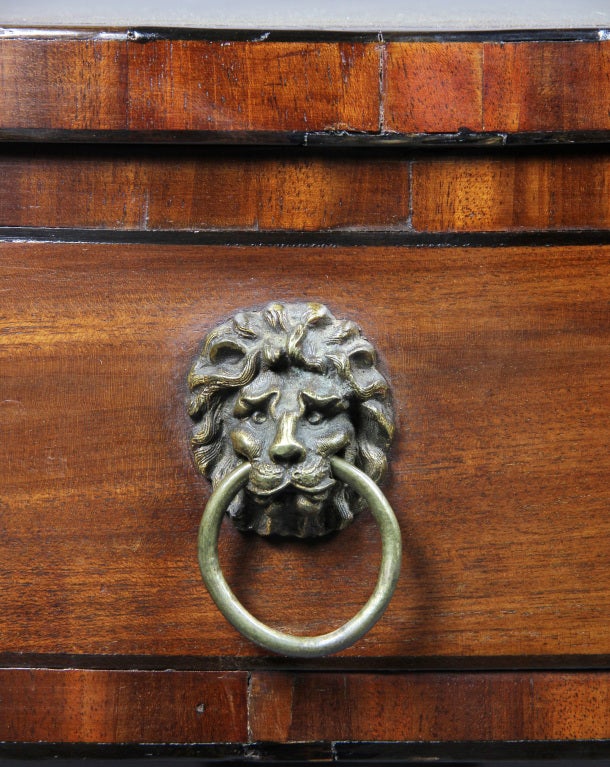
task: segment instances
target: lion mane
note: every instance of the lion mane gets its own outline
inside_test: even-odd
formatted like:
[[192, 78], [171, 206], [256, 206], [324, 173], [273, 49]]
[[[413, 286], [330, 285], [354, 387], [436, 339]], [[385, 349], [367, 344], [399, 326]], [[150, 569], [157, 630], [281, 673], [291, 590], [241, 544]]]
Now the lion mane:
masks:
[[[388, 383], [376, 367], [377, 360], [374, 348], [362, 335], [360, 327], [353, 321], [336, 319], [326, 306], [318, 303], [273, 303], [262, 309], [244, 310], [209, 332], [188, 376], [190, 395], [188, 411], [194, 422], [191, 444], [197, 469], [215, 486], [243, 460], [233, 450], [231, 442], [227, 437], [224, 416], [227, 400], [266, 371], [280, 371], [295, 367], [325, 375], [334, 371], [342, 381], [348, 383], [350, 412], [356, 435], [356, 465], [376, 482], [382, 481], [387, 469], [386, 455], [393, 435], [394, 423]], [[348, 488], [342, 484], [332, 496], [330, 517], [321, 533], [345, 527], [365, 504]], [[240, 529], [250, 529], [243, 489], [233, 500], [228, 509], [229, 515]]]

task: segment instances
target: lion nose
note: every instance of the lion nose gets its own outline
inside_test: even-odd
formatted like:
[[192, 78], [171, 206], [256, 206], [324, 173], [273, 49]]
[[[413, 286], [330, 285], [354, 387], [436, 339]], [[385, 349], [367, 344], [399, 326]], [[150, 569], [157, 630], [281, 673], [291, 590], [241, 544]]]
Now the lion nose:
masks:
[[305, 457], [306, 452], [304, 446], [295, 438], [295, 433], [297, 417], [295, 414], [285, 413], [280, 417], [275, 438], [269, 449], [269, 454], [274, 461], [281, 463], [300, 463]]

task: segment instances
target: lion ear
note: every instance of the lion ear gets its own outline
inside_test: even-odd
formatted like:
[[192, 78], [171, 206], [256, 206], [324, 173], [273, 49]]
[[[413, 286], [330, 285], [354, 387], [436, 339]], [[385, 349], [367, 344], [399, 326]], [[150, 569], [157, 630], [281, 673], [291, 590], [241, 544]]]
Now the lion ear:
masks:
[[368, 399], [373, 396], [386, 396], [388, 389], [386, 380], [376, 367], [377, 358], [373, 348], [365, 339], [360, 339], [347, 354], [348, 366], [350, 377], [358, 396]]
[[243, 372], [245, 358], [247, 357], [247, 352], [237, 340], [216, 335], [208, 338], [201, 354], [194, 364], [188, 376], [188, 385], [192, 391], [201, 386], [204, 386], [204, 397], [212, 382], [226, 379], [227, 386], [233, 379], [238, 380]]
[[236, 342], [230, 339], [220, 339], [209, 348], [209, 358], [212, 364], [219, 365], [233, 365], [242, 361], [247, 352]]
[[372, 347], [364, 346], [354, 349], [349, 355], [350, 366], [352, 370], [366, 370], [372, 368], [376, 362], [376, 356]]

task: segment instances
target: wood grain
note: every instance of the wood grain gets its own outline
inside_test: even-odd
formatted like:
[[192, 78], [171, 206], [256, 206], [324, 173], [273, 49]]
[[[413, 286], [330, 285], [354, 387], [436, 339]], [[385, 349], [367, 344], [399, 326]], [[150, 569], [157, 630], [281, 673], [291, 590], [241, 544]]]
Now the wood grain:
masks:
[[29, 669], [2, 669], [0, 673], [0, 737], [1, 741], [85, 743], [166, 743], [243, 742], [247, 740], [247, 674], [243, 672], [157, 672]]
[[257, 672], [252, 675], [250, 691], [250, 724], [253, 740], [288, 742], [336, 740], [359, 741], [502, 741], [607, 739], [610, 735], [610, 677], [607, 672], [555, 673], [414, 673], [403, 675], [317, 673], [299, 674]]
[[535, 131], [574, 131], [609, 130], [610, 124], [607, 95], [610, 84], [610, 48], [607, 42], [550, 42], [482, 43], [455, 42], [391, 43], [386, 46], [387, 67], [384, 85], [384, 125], [387, 130], [408, 133], [432, 133], [455, 132], [460, 130], [516, 133]]
[[0, 41], [0, 90], [1, 94], [0, 128], [54, 129], [73, 130], [125, 130], [128, 126], [128, 70], [127, 45], [126, 41], [92, 40], [28, 40], [12, 39]]
[[607, 672], [527, 672], [374, 674], [253, 672], [249, 680], [247, 672], [212, 672], [16, 669], [0, 669], [0, 737], [4, 742], [101, 744], [245, 742], [260, 741], [280, 743], [328, 741], [558, 741], [608, 739], [610, 735], [610, 679]]
[[518, 152], [498, 156], [493, 154], [436, 156], [432, 159], [419, 158], [412, 164], [412, 225], [414, 230], [452, 232], [580, 229], [594, 228], [605, 229], [610, 227], [610, 156], [606, 150], [582, 150], [578, 152], [562, 150], [540, 152]]
[[551, 131], [608, 130], [610, 125], [610, 46], [606, 43], [581, 43], [543, 42], [524, 45], [517, 43], [496, 44], [488, 42], [485, 46], [484, 129], [488, 131]]
[[24, 137], [19, 131], [65, 131], [90, 131], [89, 140], [105, 139], [100, 131], [119, 130], [123, 141], [141, 141], [143, 130], [151, 141], [156, 131], [178, 141], [182, 132], [225, 133], [223, 140], [248, 141], [258, 132], [272, 142], [295, 141], [294, 132], [335, 134], [340, 131], [373, 136], [383, 133], [426, 134], [498, 132], [503, 133], [609, 131], [610, 123], [607, 94], [610, 89], [610, 41], [567, 42], [555, 41], [492, 42], [421, 41], [387, 42], [298, 42], [140, 38], [136, 41], [118, 32], [111, 36], [92, 33], [91, 39], [79, 39], [64, 30], [32, 39], [7, 38], [0, 41], [0, 130], [4, 139]]
[[25, 148], [0, 154], [0, 226], [23, 226], [105, 228], [133, 230], [176, 229], [310, 230], [348, 228], [398, 228], [407, 224], [409, 213], [409, 164], [399, 157], [369, 153], [330, 153], [290, 150], [227, 151], [199, 148], [128, 149], [108, 148], [33, 149]]
[[[173, 656], [240, 660], [264, 656], [222, 620], [200, 581], [195, 552], [196, 531], [209, 486], [192, 468], [184, 403], [186, 373], [205, 332], [236, 309], [276, 300], [325, 300], [336, 314], [358, 320], [381, 352], [393, 387], [399, 426], [386, 493], [397, 512], [405, 538], [403, 571], [396, 595], [382, 621], [344, 658], [401, 658], [404, 665], [453, 658], [483, 666], [507, 657], [535, 664], [538, 657], [590, 657], [610, 654], [608, 520], [610, 295], [610, 248], [445, 249], [371, 248], [296, 249], [2, 243], [2, 293], [0, 355], [3, 367], [0, 460], [4, 466], [0, 574], [3, 608], [0, 620], [1, 652]], [[378, 535], [368, 515], [338, 536], [312, 543], [254, 540], [226, 526], [220, 540], [225, 573], [242, 602], [260, 618], [281, 629], [321, 634], [352, 616], [369, 595], [378, 567]]]
[[379, 130], [379, 53], [376, 46], [335, 42], [321, 44], [293, 43], [262, 43], [192, 40], [153, 40], [145, 43], [122, 40], [3, 40], [0, 52], [0, 84], [3, 94], [0, 128], [11, 129], [118, 130], [291, 131]]
[[461, 232], [584, 229], [610, 228], [610, 155], [607, 149], [564, 149], [492, 153], [430, 155], [366, 151], [232, 150], [222, 153], [210, 148], [70, 148], [21, 148], [11, 151], [6, 147], [0, 158], [0, 226], [102, 228], [133, 230], [326, 230], [379, 229], [410, 232]]
[[164, 130], [268, 130], [272, 131], [379, 130], [378, 53], [374, 45], [331, 43], [311, 45], [304, 43], [268, 43], [160, 40], [129, 47], [130, 99], [130, 128]]
[[384, 87], [384, 130], [406, 133], [456, 132], [464, 128], [477, 132], [483, 130], [482, 98], [483, 70], [483, 45], [479, 43], [407, 43], [389, 43], [386, 48]]

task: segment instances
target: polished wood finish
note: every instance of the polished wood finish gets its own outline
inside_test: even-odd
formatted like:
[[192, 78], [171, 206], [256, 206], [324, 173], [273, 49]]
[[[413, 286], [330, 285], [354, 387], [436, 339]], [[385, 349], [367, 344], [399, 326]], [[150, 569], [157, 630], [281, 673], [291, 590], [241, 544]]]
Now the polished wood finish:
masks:
[[384, 130], [402, 133], [431, 133], [446, 132], [453, 133], [465, 128], [478, 133], [483, 130], [483, 43], [463, 43], [447, 44], [427, 43], [390, 43], [387, 47], [385, 62], [384, 95]]
[[607, 131], [610, 127], [607, 93], [610, 85], [610, 48], [607, 42], [489, 42], [478, 43], [455, 42], [395, 43], [388, 44], [388, 64], [384, 103], [385, 129], [402, 133], [474, 131], [515, 133], [539, 131]]
[[[452, 658], [484, 666], [513, 659], [535, 665], [539, 656], [590, 658], [610, 653], [608, 566], [609, 441], [610, 253], [609, 247], [461, 249], [355, 248], [244, 248], [12, 243], [0, 247], [3, 269], [3, 424], [4, 508], [0, 580], [3, 596], [1, 652], [232, 657], [235, 665], [266, 654], [241, 638], [219, 616], [201, 582], [194, 552], [197, 524], [210, 488], [194, 469], [188, 447], [189, 426], [184, 407], [186, 374], [205, 331], [238, 308], [275, 300], [322, 299], [338, 315], [358, 320], [381, 352], [393, 387], [399, 426], [386, 490], [405, 535], [403, 575], [385, 618], [344, 658], [399, 658], [401, 666]], [[223, 568], [244, 604], [269, 624], [292, 631], [322, 632], [348, 619], [369, 596], [378, 566], [378, 535], [368, 514], [339, 536], [312, 543], [267, 541], [244, 536], [228, 525], [221, 536]]]
[[247, 150], [219, 153], [217, 149], [195, 148], [166, 150], [105, 148], [96, 150], [75, 147], [33, 152], [28, 148], [0, 155], [0, 226], [109, 228], [132, 230], [242, 229], [251, 231], [291, 229], [309, 231], [360, 227], [370, 229], [408, 227], [410, 199], [409, 186], [410, 164], [390, 155], [344, 153]]
[[386, 151], [236, 150], [219, 153], [216, 149], [196, 147], [166, 149], [163, 153], [149, 148], [97, 148], [84, 147], [6, 150], [0, 157], [0, 226], [25, 227], [109, 228], [134, 231], [239, 229], [254, 232], [267, 231], [380, 230], [396, 232], [500, 232], [605, 229], [610, 228], [610, 154], [606, 148], [541, 150], [455, 154], [390, 153]]
[[247, 718], [247, 674], [243, 672], [178, 672], [24, 669], [0, 670], [0, 741], [99, 743], [167, 743], [243, 742], [248, 739]]
[[485, 48], [484, 111], [484, 129], [488, 131], [537, 131], [556, 130], [560, 131], [607, 130], [610, 125], [609, 94], [610, 86], [610, 46], [605, 42], [590, 43], [543, 42], [524, 46], [517, 43], [499, 44], [488, 43]]
[[124, 130], [128, 128], [127, 103], [128, 61], [126, 43], [112, 40], [64, 40], [60, 39], [41, 40], [5, 39], [0, 41], [0, 91], [1, 95], [0, 128], [54, 129], [73, 130]]
[[[0, 593], [0, 738], [2, 755], [56, 756], [59, 741], [100, 757], [98, 745], [143, 744], [140, 755], [219, 742], [205, 757], [281, 758], [285, 745], [297, 759], [377, 759], [399, 740], [393, 759], [433, 758], [478, 760], [468, 744], [513, 746], [510, 756], [557, 754], [557, 743], [573, 746], [571, 756], [608, 755], [610, 674], [609, 505], [610, 249], [609, 158], [604, 141], [610, 134], [608, 41], [513, 40], [499, 33], [456, 39], [257, 35], [120, 31], [5, 31], [0, 40], [0, 141], [0, 297]], [[241, 637], [222, 619], [202, 584], [196, 558], [196, 530], [210, 488], [194, 469], [188, 443], [186, 374], [206, 331], [241, 308], [277, 300], [324, 300], [337, 315], [357, 319], [381, 353], [381, 365], [392, 383], [399, 427], [385, 489], [405, 535], [403, 572], [395, 598], [377, 626], [355, 646], [332, 658], [303, 663], [272, 656]], [[219, 542], [224, 573], [244, 605], [269, 624], [290, 632], [319, 633], [341, 625], [367, 600], [377, 574], [380, 538], [367, 512], [342, 534], [313, 542], [265, 540], [242, 535], [226, 522]], [[504, 145], [541, 144], [521, 151]], [[268, 242], [274, 247], [229, 245]]]
[[377, 130], [379, 110], [378, 95], [378, 53], [374, 46], [358, 44], [324, 43], [313, 45], [302, 43], [241, 43], [161, 40], [129, 47], [130, 86], [128, 123], [131, 129], [177, 130], [288, 131]]
[[606, 672], [570, 673], [517, 672], [495, 673], [420, 673], [387, 675], [324, 673], [301, 674], [257, 672], [252, 675], [250, 691], [250, 729], [254, 740], [287, 742], [336, 740], [393, 741], [558, 741], [574, 739], [608, 739], [610, 735], [610, 675]]
[[472, 156], [436, 156], [431, 160], [422, 159], [413, 163], [412, 180], [412, 226], [415, 231], [456, 232], [583, 229], [610, 229], [610, 155], [606, 149], [581, 150], [577, 152], [569, 149], [544, 152], [517, 152], [499, 156], [489, 153]]
[[16, 669], [0, 670], [0, 737], [4, 742], [105, 744], [154, 743], [190, 744], [215, 742], [238, 743], [265, 741], [280, 743], [312, 741], [567, 741], [575, 739], [610, 739], [610, 675], [606, 672], [530, 672], [373, 674], [258, 672], [214, 672]]
[[376, 45], [333, 43], [324, 44], [187, 40], [154, 40], [148, 41], [60, 39], [2, 41], [0, 55], [0, 87], [3, 94], [0, 128], [84, 130], [257, 131], [377, 131], [379, 127], [379, 54]]
[[380, 42], [166, 39], [162, 35], [86, 34], [76, 32], [30, 38], [8, 37], [0, 41], [0, 138], [14, 139], [33, 131], [90, 131], [90, 140], [104, 139], [103, 131], [120, 131], [124, 140], [139, 140], [143, 132], [169, 133], [174, 141], [188, 131], [215, 133], [222, 141], [247, 141], [250, 134], [263, 133], [271, 143], [290, 140], [291, 132], [333, 134], [343, 131], [368, 135], [401, 134], [570, 132], [610, 130], [610, 117], [606, 96], [610, 82], [610, 41], [561, 42], [429, 41]]

